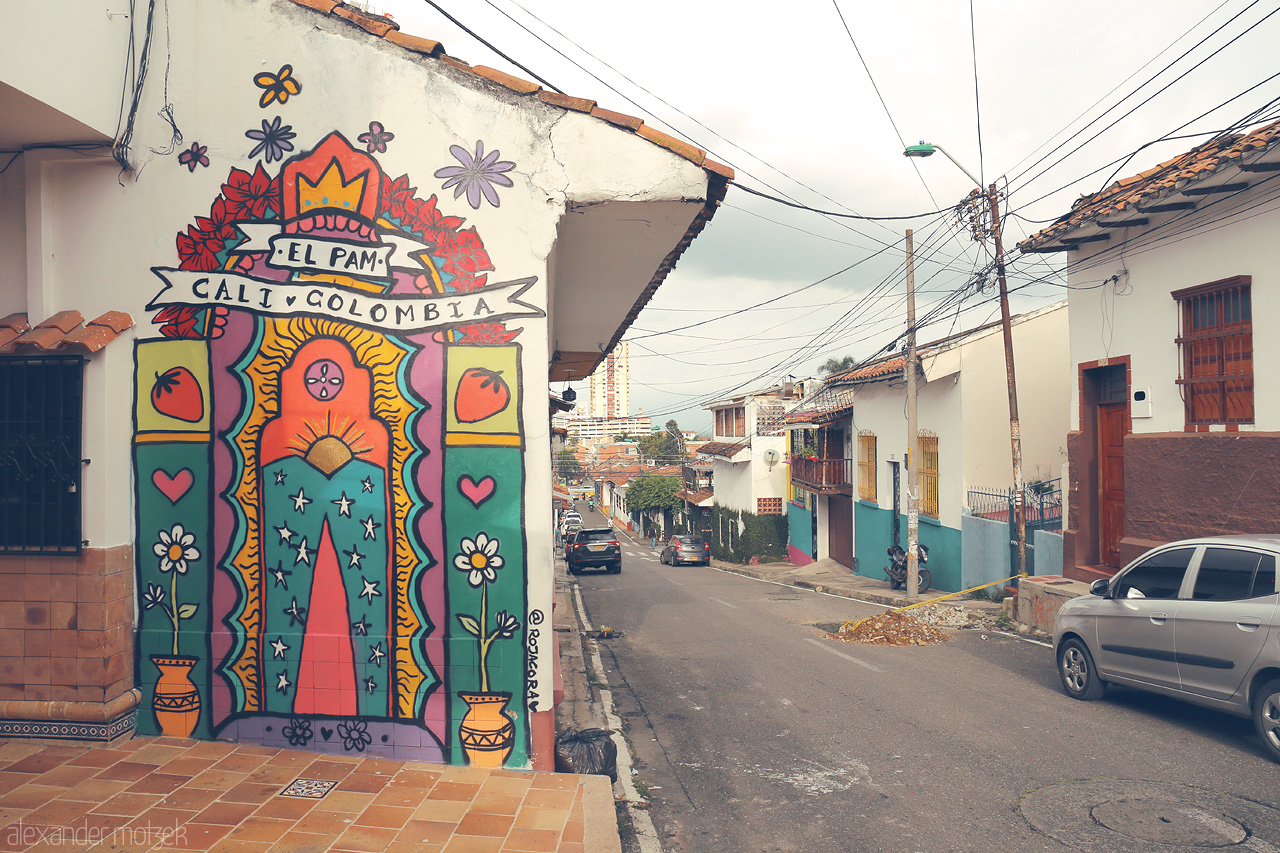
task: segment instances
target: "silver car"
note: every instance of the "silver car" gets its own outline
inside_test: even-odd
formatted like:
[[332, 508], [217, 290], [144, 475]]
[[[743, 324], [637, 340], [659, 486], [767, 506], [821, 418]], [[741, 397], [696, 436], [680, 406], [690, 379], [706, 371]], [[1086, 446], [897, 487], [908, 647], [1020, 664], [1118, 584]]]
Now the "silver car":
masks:
[[1270, 757], [1280, 762], [1280, 614], [1276, 564], [1280, 553], [1280, 535], [1215, 537], [1179, 541], [1151, 550], [1109, 579], [1094, 581], [1088, 594], [1069, 600], [1057, 613], [1053, 642], [1059, 675], [1067, 695], [1083, 700], [1100, 699], [1108, 682], [1143, 689], [1252, 719]]

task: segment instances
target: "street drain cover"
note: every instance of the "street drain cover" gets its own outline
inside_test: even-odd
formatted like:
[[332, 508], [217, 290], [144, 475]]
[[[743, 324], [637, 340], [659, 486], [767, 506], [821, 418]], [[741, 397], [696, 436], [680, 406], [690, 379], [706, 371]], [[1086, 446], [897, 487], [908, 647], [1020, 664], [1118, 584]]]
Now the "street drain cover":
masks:
[[1239, 845], [1258, 851], [1280, 851], [1280, 810], [1222, 792], [1186, 785], [1136, 780], [1081, 780], [1047, 786], [1024, 794], [1017, 807], [1022, 816], [1034, 828], [1067, 845], [1081, 850], [1102, 853], [1173, 853], [1177, 851], [1218, 850]]

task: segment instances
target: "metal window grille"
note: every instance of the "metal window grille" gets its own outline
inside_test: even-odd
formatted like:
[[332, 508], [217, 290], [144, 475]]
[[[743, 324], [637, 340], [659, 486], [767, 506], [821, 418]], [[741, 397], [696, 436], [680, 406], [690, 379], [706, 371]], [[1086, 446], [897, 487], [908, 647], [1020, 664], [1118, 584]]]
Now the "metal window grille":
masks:
[[79, 357], [0, 359], [0, 553], [17, 554], [61, 553], [75, 554], [81, 551], [81, 438], [83, 371], [84, 359]]
[[1251, 277], [1239, 276], [1233, 278], [1172, 293], [1179, 304], [1180, 332], [1176, 339], [1180, 356], [1180, 374], [1177, 381], [1182, 391], [1187, 425], [1254, 423], [1251, 299]]
[[860, 431], [858, 435], [858, 492], [860, 500], [877, 501], [876, 436], [870, 431]]
[[930, 431], [919, 431], [919, 443], [921, 454], [921, 462], [918, 472], [918, 483], [920, 491], [920, 503], [919, 510], [921, 514], [935, 518], [939, 517], [939, 458], [938, 437]]

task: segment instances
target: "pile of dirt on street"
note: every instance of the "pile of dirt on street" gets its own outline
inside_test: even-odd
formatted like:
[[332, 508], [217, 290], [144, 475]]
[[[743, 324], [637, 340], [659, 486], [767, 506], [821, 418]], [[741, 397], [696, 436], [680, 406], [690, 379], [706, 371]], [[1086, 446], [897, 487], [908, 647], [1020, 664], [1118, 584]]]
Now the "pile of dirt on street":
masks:
[[948, 635], [939, 628], [926, 624], [903, 612], [890, 611], [881, 615], [856, 623], [850, 631], [839, 631], [830, 635], [832, 639], [844, 641], [878, 645], [901, 646], [934, 644], [944, 642], [949, 639]]

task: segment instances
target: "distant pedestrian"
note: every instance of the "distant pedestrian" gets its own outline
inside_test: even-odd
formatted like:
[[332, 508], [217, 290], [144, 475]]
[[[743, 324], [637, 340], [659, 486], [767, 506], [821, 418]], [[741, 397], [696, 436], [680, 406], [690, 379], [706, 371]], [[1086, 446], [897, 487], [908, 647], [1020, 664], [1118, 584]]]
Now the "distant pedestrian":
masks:
[[655, 549], [658, 535], [656, 527], [650, 527], [650, 537], [651, 549]]

